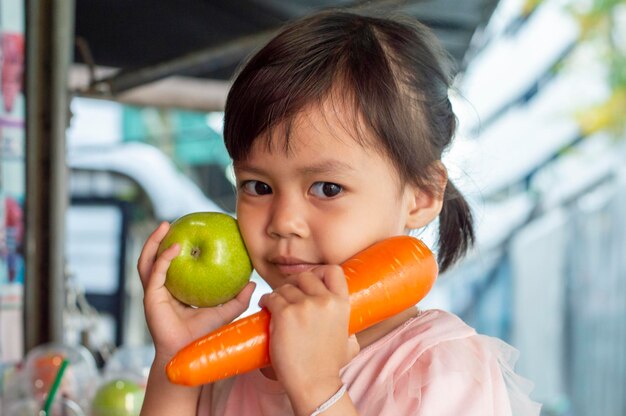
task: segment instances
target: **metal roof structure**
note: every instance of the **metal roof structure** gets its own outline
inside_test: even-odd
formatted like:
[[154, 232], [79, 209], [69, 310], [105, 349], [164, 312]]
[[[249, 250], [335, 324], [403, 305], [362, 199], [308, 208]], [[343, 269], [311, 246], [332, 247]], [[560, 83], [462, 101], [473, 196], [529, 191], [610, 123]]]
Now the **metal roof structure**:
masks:
[[79, 94], [109, 98], [133, 103], [188, 107], [202, 110], [219, 109], [230, 79], [238, 65], [253, 50], [263, 43], [284, 23], [325, 8], [339, 8], [377, 14], [394, 13], [412, 16], [432, 29], [456, 62], [458, 70], [462, 71], [468, 56], [476, 42], [472, 40], [477, 32], [486, 24], [497, 4], [498, 0], [339, 0], [131, 0], [75, 0], [75, 29], [76, 47], [74, 53], [75, 67], [70, 80], [72, 89]]

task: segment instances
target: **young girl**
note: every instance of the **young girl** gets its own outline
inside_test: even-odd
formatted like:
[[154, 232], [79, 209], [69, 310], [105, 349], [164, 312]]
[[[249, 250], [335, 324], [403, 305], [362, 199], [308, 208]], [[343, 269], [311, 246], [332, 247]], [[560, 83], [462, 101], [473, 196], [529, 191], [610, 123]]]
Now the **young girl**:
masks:
[[257, 273], [275, 290], [261, 298], [260, 305], [271, 312], [270, 351], [272, 366], [194, 389], [168, 383], [163, 366], [187, 343], [231, 321], [246, 309], [254, 287], [251, 283], [233, 300], [217, 308], [193, 309], [179, 304], [163, 286], [166, 270], [180, 248], [175, 245], [156, 258], [157, 247], [169, 228], [165, 222], [148, 238], [137, 266], [145, 289], [145, 314], [156, 348], [142, 415], [395, 415], [474, 415], [478, 416], [537, 415], [540, 407], [528, 399], [521, 380], [508, 365], [515, 351], [499, 340], [479, 335], [455, 316], [439, 310], [419, 311], [415, 306], [349, 338], [348, 333], [349, 304], [346, 282], [339, 264], [375, 242], [421, 228], [439, 218], [439, 265], [443, 271], [464, 253], [474, 238], [469, 207], [448, 179], [440, 158], [455, 131], [455, 119], [448, 97], [449, 79], [441, 62], [442, 54], [432, 34], [419, 24], [356, 15], [343, 12], [324, 12], [290, 24], [249, 60], [237, 76], [226, 102], [224, 137], [237, 177], [237, 213], [240, 229]]

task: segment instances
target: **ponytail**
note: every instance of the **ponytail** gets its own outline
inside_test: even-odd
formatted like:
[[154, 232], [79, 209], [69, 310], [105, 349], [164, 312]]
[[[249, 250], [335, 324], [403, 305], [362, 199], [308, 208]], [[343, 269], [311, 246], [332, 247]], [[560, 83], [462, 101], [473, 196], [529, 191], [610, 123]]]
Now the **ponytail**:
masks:
[[442, 210], [439, 216], [439, 235], [438, 250], [439, 248], [438, 260], [441, 273], [446, 270], [466, 253], [469, 248], [473, 245], [475, 238], [473, 224], [473, 217], [468, 203], [455, 186], [448, 180], [444, 195], [444, 201]]

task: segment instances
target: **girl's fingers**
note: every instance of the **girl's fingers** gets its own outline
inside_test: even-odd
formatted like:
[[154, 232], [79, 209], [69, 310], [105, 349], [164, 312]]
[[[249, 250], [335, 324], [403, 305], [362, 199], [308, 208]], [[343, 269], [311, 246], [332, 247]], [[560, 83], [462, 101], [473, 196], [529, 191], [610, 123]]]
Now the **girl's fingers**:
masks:
[[296, 286], [303, 292], [308, 295], [315, 296], [320, 296], [324, 295], [328, 293], [328, 289], [325, 284], [321, 277], [317, 274], [313, 272], [306, 272], [308, 273], [303, 273], [294, 278], [293, 283]]
[[309, 272], [302, 273], [289, 279], [287, 283], [277, 288], [274, 292], [262, 296], [259, 302], [259, 306], [269, 309], [278, 305], [285, 305], [299, 303], [309, 296], [317, 297], [332, 294], [347, 298], [348, 294], [348, 290], [343, 271], [340, 266], [322, 266], [314, 269]]
[[277, 292], [271, 292], [263, 295], [259, 301], [259, 305], [261, 308], [265, 308], [271, 313], [269, 314], [276, 313], [279, 309], [283, 309], [290, 304]]
[[320, 266], [310, 271], [319, 277], [329, 291], [340, 296], [345, 297], [349, 296], [348, 288], [343, 269], [339, 266], [334, 265], [330, 266]]
[[156, 255], [159, 245], [168, 231], [169, 229], [169, 223], [163, 221], [152, 233], [148, 238], [143, 246], [141, 254], [138, 260], [137, 267], [143, 285], [146, 286], [147, 280], [150, 275], [153, 265], [156, 259]]
[[261, 308], [267, 308], [267, 304], [270, 296], [273, 296], [274, 292], [270, 292], [272, 293], [267, 293], [262, 295], [259, 300], [258, 302], [258, 306]]
[[221, 325], [224, 325], [232, 321], [240, 315], [248, 308], [252, 294], [256, 286], [255, 282], [249, 282], [235, 298], [217, 307], [216, 309], [222, 321]]
[[158, 257], [154, 263], [149, 279], [145, 284], [145, 292], [153, 291], [162, 287], [165, 283], [167, 271], [173, 259], [179, 254], [180, 248], [180, 244], [174, 244], [168, 248]]
[[276, 294], [280, 296], [285, 299], [288, 303], [296, 303], [301, 301], [307, 296], [295, 285], [291, 283], [286, 283], [275, 290]]
[[[308, 296], [324, 296], [331, 293], [343, 297], [348, 297], [348, 290], [343, 271], [340, 266], [322, 266], [309, 271], [292, 277], [283, 285], [279, 287], [272, 293], [283, 298], [287, 303], [298, 303]], [[263, 295], [262, 300], [268, 297]], [[263, 306], [260, 301], [259, 305]]]

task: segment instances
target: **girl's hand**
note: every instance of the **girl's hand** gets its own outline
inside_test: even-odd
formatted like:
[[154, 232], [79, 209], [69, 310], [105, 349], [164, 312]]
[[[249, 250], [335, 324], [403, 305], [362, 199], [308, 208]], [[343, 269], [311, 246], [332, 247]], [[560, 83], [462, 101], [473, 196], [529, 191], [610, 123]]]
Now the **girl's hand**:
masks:
[[293, 277], [273, 292], [262, 297], [259, 305], [267, 308], [271, 315], [270, 326], [270, 358], [277, 377], [284, 385], [292, 401], [295, 397], [310, 400], [314, 408], [335, 392], [341, 386], [340, 371], [360, 350], [355, 337], [349, 337], [348, 331], [349, 315], [350, 311], [347, 286], [343, 271], [339, 266], [322, 266]]
[[169, 229], [169, 224], [163, 221], [147, 240], [140, 255], [137, 266], [144, 290], [144, 306], [147, 323], [154, 342], [157, 355], [162, 358], [169, 359], [183, 347], [199, 337], [230, 322], [247, 309], [254, 287], [254, 283], [249, 283], [236, 298], [222, 305], [211, 308], [194, 308], [184, 304], [175, 299], [164, 285], [167, 271], [171, 261], [176, 257], [180, 249], [179, 245], [174, 245], [168, 248], [157, 258], [156, 253], [161, 242]]

